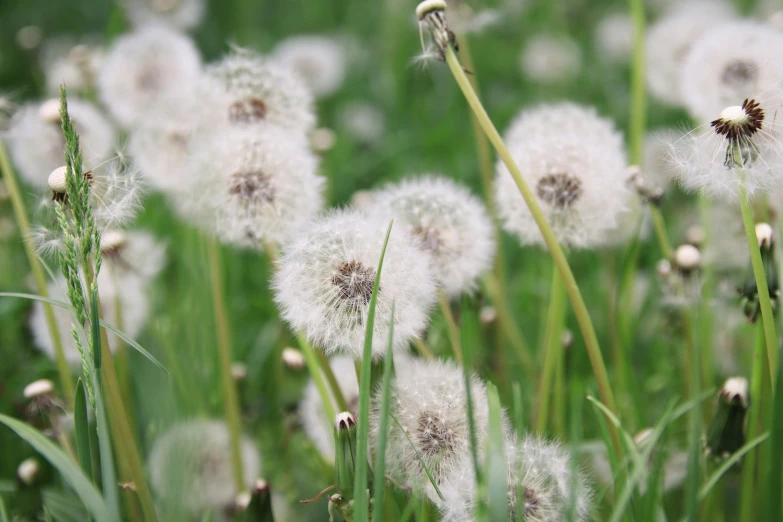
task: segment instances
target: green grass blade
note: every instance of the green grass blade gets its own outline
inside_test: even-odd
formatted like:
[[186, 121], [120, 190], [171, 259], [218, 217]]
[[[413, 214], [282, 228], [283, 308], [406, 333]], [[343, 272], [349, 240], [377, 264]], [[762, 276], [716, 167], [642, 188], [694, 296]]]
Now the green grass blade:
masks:
[[68, 309], [72, 308], [70, 304], [66, 302], [49, 298], [44, 297], [32, 294], [11, 292], [0, 292], [0, 297], [12, 297], [33, 300], [47, 303], [63, 308]]
[[497, 389], [493, 384], [488, 383], [487, 388], [489, 408], [489, 431], [487, 439], [486, 478], [488, 505], [488, 521], [493, 522], [505, 522], [509, 521], [508, 500], [508, 479], [503, 430], [502, 410]]
[[5, 504], [4, 499], [2, 495], [0, 495], [0, 522], [11, 522], [11, 520], [6, 507]]
[[[466, 405], [471, 456], [477, 483], [477, 489], [481, 491], [483, 476], [478, 457], [478, 442], [476, 432], [471, 383], [473, 378], [472, 371], [474, 352], [473, 348], [478, 338], [478, 325], [475, 313], [463, 313], [461, 319], [460, 338], [464, 360], [463, 369]], [[466, 296], [462, 302], [462, 310], [472, 310], [469, 301]]]
[[88, 515], [84, 508], [78, 499], [69, 494], [65, 494], [59, 491], [53, 490], [44, 490], [42, 493], [43, 504], [49, 512], [54, 520], [58, 522], [84, 522]]
[[[748, 442], [728, 458], [710, 477], [698, 493], [698, 500], [701, 501], [705, 500], [712, 489], [719, 482], [723, 475], [727, 472], [737, 463], [741, 460], [743, 456], [770, 437], [770, 433], [764, 433], [753, 440]], [[777, 518], [768, 518], [764, 520], [774, 520]]]
[[9, 428], [29, 444], [45, 458], [51, 465], [57, 469], [66, 481], [74, 490], [90, 512], [95, 518], [97, 522], [119, 522], [119, 519], [112, 514], [100, 494], [90, 481], [63, 451], [38, 431], [22, 422], [0, 413], [0, 422]]
[[385, 475], [385, 454], [388, 432], [388, 421], [390, 409], [391, 383], [393, 364], [393, 356], [392, 352], [395, 308], [395, 302], [392, 302], [389, 339], [385, 356], [381, 390], [381, 401], [379, 415], [379, 425], [378, 429], [379, 437], [374, 463], [374, 512], [383, 516], [384, 512], [386, 482]]
[[763, 500], [766, 520], [777, 520], [783, 518], [783, 472], [780, 465], [773, 464], [783, 462], [783, 357], [779, 355], [775, 387], [774, 391], [773, 410], [770, 432], [771, 441], [770, 458], [771, 463]]
[[358, 412], [357, 441], [357, 462], [354, 493], [354, 514], [356, 521], [369, 520], [369, 501], [367, 487], [369, 469], [368, 458], [369, 414], [369, 399], [371, 382], [372, 360], [372, 347], [374, 328], [375, 311], [384, 257], [393, 225], [393, 219], [387, 229], [380, 257], [372, 294], [369, 304], [362, 363]]
[[152, 355], [142, 347], [142, 346], [122, 332], [110, 324], [102, 320], [101, 319], [100, 325], [113, 333], [121, 339], [128, 345], [134, 349], [167, 374], [169, 376], [169, 371]]
[[89, 424], [87, 411], [88, 405], [83, 381], [80, 377], [76, 386], [74, 408], [74, 427], [76, 444], [79, 461], [82, 471], [87, 477], [91, 477], [94, 483], [95, 479], [92, 475], [92, 469], [90, 451], [90, 447]]

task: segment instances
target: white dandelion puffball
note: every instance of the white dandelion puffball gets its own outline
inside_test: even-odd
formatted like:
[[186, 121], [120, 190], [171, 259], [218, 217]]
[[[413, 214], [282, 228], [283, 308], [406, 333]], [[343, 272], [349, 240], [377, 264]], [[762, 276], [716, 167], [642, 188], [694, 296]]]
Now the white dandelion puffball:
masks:
[[751, 198], [759, 193], [767, 193], [783, 187], [783, 148], [781, 144], [781, 126], [775, 119], [780, 107], [780, 101], [764, 106], [754, 99], [746, 99], [742, 104], [728, 107], [719, 112], [711, 124], [700, 127], [675, 140], [669, 147], [670, 169], [683, 189], [728, 201], [735, 201], [743, 188]]
[[630, 59], [632, 53], [634, 33], [631, 17], [628, 13], [622, 12], [615, 12], [607, 15], [600, 21], [595, 30], [594, 39], [596, 47], [602, 59], [612, 63], [627, 63]]
[[[299, 413], [304, 431], [311, 440], [327, 462], [333, 462], [335, 457], [334, 438], [334, 425], [327, 418], [324, 412], [324, 406], [315, 384], [311, 379], [306, 387], [302, 401], [299, 407]], [[328, 361], [330, 365], [351, 413], [356, 417], [358, 413], [359, 395], [359, 387], [356, 377], [356, 373], [353, 359], [346, 356], [335, 356]]]
[[175, 29], [184, 30], [192, 29], [200, 24], [204, 17], [205, 11], [205, 0], [124, 0], [127, 17], [135, 27], [142, 27], [158, 23], [167, 25]]
[[168, 194], [177, 195], [184, 187], [190, 183], [191, 174], [188, 169], [190, 145], [194, 133], [189, 125], [174, 118], [138, 126], [131, 132], [129, 142], [129, 151], [145, 180], [153, 189]]
[[220, 61], [208, 67], [205, 81], [202, 86], [206, 114], [202, 116], [212, 125], [244, 127], [267, 123], [297, 131], [306, 134], [313, 130], [316, 120], [313, 103], [313, 96], [303, 80], [293, 71], [270, 59], [245, 49], [236, 49]]
[[663, 128], [659, 129], [655, 129], [647, 133], [644, 142], [642, 154], [642, 171], [644, 176], [653, 186], [653, 188], [667, 189], [672, 182], [669, 154], [671, 143], [681, 136], [681, 132], [673, 128]]
[[433, 272], [445, 293], [451, 297], [458, 297], [462, 292], [474, 289], [478, 278], [490, 269], [495, 253], [494, 226], [483, 203], [466, 188], [448, 178], [437, 175], [427, 175], [386, 186], [375, 193], [373, 202], [366, 210], [384, 220], [395, 218], [395, 226], [404, 226], [417, 241], [422, 250], [431, 256]]
[[82, 95], [94, 87], [98, 73], [102, 65], [105, 53], [100, 44], [102, 37], [90, 36], [78, 42], [66, 38], [60, 38], [47, 42], [42, 51], [40, 60], [46, 81], [47, 92], [52, 96], [59, 96], [60, 85], [65, 83], [69, 95], [78, 94]]
[[[388, 222], [368, 217], [360, 211], [348, 209], [331, 213], [310, 223], [304, 231], [284, 246], [274, 284], [277, 302], [282, 310], [282, 315], [295, 330], [303, 332], [309, 340], [322, 347], [328, 355], [339, 351], [358, 359], [362, 357], [368, 311]], [[407, 346], [411, 339], [421, 333], [428, 324], [428, 314], [436, 298], [436, 281], [431, 271], [428, 256], [419, 249], [414, 240], [402, 227], [393, 227], [383, 263], [377, 299], [372, 348], [374, 358], [381, 357], [385, 352], [389, 334], [391, 307], [395, 302], [394, 327], [394, 348], [399, 350]]]
[[[472, 467], [465, 388], [465, 378], [462, 368], [449, 361], [412, 359], [402, 364], [397, 364], [397, 372], [391, 384], [390, 409], [406, 433], [394, 422], [389, 423], [386, 453], [387, 473], [394, 479], [419, 491], [425, 491], [432, 501], [439, 503], [438, 497], [421, 464], [425, 464], [437, 484], [445, 483], [462, 473], [466, 465]], [[471, 397], [476, 430], [477, 446], [482, 454], [488, 432], [489, 418], [486, 387], [475, 375], [471, 380]], [[370, 421], [370, 445], [374, 455], [379, 436], [380, 395], [376, 394], [371, 404]]]
[[681, 82], [684, 61], [691, 48], [700, 36], [713, 28], [722, 21], [730, 18], [734, 12], [726, 3], [704, 0], [696, 0], [687, 2], [650, 26], [646, 39], [646, 50], [647, 54], [646, 73], [648, 88], [654, 97], [670, 105], [678, 106], [682, 104]]
[[352, 101], [347, 103], [341, 108], [338, 116], [339, 122], [339, 126], [343, 129], [356, 141], [367, 144], [371, 144], [379, 142], [383, 137], [385, 130], [385, 118], [382, 110], [378, 106], [368, 102], [356, 101]]
[[[121, 306], [122, 332], [132, 339], [138, 336], [145, 324], [149, 315], [149, 303], [147, 294], [142, 281], [136, 276], [113, 278], [109, 270], [101, 270], [98, 276], [99, 296], [105, 321], [113, 325], [119, 324], [118, 317], [117, 298]], [[73, 367], [81, 367], [81, 356], [71, 333], [71, 325], [77, 320], [71, 310], [57, 306], [52, 306], [66, 360]], [[46, 355], [55, 361], [55, 351], [42, 303], [36, 300], [30, 320], [30, 326], [35, 346]], [[59, 276], [46, 286], [50, 298], [58, 301], [69, 302], [66, 291], [67, 285], [63, 276]], [[112, 351], [117, 348], [119, 340], [114, 334], [108, 332], [109, 346]]]
[[580, 73], [582, 66], [582, 55], [579, 45], [570, 37], [563, 35], [538, 34], [531, 37], [526, 43], [520, 56], [519, 62], [523, 75], [535, 81], [547, 84], [564, 82], [574, 78]]
[[158, 240], [150, 233], [143, 231], [124, 231], [117, 229], [102, 231], [100, 246], [104, 269], [109, 270], [114, 277], [138, 276], [146, 283], [158, 276], [166, 263], [166, 244]]
[[313, 218], [322, 209], [324, 180], [318, 173], [318, 161], [304, 140], [287, 130], [268, 126], [247, 128], [228, 128], [219, 133], [206, 133], [195, 140], [188, 168], [192, 180], [184, 191], [178, 204], [185, 215], [195, 216], [201, 226], [225, 243], [262, 249], [264, 243], [283, 243]]
[[271, 59], [283, 65], [296, 73], [304, 82], [316, 97], [321, 98], [334, 94], [340, 87], [344, 81], [346, 69], [346, 61], [345, 52], [342, 46], [335, 38], [317, 35], [301, 35], [287, 38], [279, 43], [271, 53]]
[[726, 107], [741, 104], [745, 98], [756, 98], [760, 103], [777, 96], [779, 101], [783, 88], [783, 63], [781, 52], [783, 48], [783, 33], [756, 22], [737, 21], [717, 26], [704, 33], [694, 44], [684, 61], [681, 77], [681, 89], [685, 106], [693, 117], [701, 123], [711, 122]]
[[[622, 135], [616, 129], [612, 122], [599, 116], [593, 108], [564, 102], [555, 104], [546, 104], [521, 111], [504, 134], [512, 157], [537, 199], [559, 242], [570, 247], [592, 247], [601, 245], [610, 231], [616, 227], [618, 218], [628, 208], [627, 166]], [[506, 230], [519, 238], [523, 244], [544, 244], [541, 234], [505, 164], [499, 161], [496, 165], [496, 198], [499, 215]]]
[[[155, 439], [147, 462], [152, 488], [163, 501], [177, 504], [194, 514], [209, 510], [221, 511], [232, 505], [238, 492], [234, 485], [229, 430], [223, 421], [199, 419], [177, 423]], [[244, 484], [249, 488], [258, 477], [261, 470], [261, 462], [258, 449], [247, 437], [241, 439], [241, 451]]]
[[190, 96], [201, 75], [201, 61], [199, 53], [191, 39], [175, 30], [153, 24], [118, 38], [107, 55], [98, 79], [99, 94], [103, 102], [117, 121], [125, 127], [130, 127], [150, 117], [158, 118], [162, 114], [181, 114], [187, 110], [192, 101]]
[[[51, 171], [64, 164], [65, 142], [60, 123], [58, 101], [52, 99], [46, 102], [26, 104], [12, 117], [7, 135], [8, 145], [12, 159], [22, 177], [29, 184], [39, 188], [45, 188]], [[114, 129], [107, 119], [90, 103], [73, 98], [68, 98], [68, 109], [75, 129], [79, 136], [85, 167], [92, 168], [107, 158], [113, 151], [116, 137]]]

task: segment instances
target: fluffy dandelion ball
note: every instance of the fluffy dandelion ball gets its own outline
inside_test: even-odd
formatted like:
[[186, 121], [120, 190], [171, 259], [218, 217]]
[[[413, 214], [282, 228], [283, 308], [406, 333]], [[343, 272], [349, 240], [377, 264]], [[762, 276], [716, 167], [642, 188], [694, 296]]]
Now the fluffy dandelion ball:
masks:
[[622, 12], [613, 12], [605, 16], [596, 27], [594, 37], [595, 45], [601, 56], [606, 61], [616, 63], [625, 63], [629, 61], [633, 46], [633, 27], [631, 18], [629, 14]]
[[217, 63], [207, 67], [207, 77], [203, 87], [205, 91], [204, 97], [207, 110], [206, 117], [211, 125], [243, 127], [265, 124], [271, 124], [306, 134], [314, 128], [316, 120], [313, 105], [313, 96], [303, 80], [292, 70], [270, 59], [245, 49], [237, 49]]
[[386, 127], [384, 114], [380, 107], [369, 102], [357, 101], [353, 101], [345, 104], [341, 109], [338, 116], [340, 128], [346, 132], [355, 140], [361, 143], [368, 144], [373, 144], [378, 142], [382, 139]]
[[[136, 338], [144, 326], [149, 316], [149, 299], [142, 281], [136, 277], [112, 277], [110, 270], [101, 270], [98, 276], [99, 296], [104, 320], [113, 325], [123, 324], [121, 329], [129, 338]], [[71, 333], [71, 326], [77, 321], [71, 310], [57, 306], [51, 306], [62, 342], [65, 358], [72, 367], [81, 366], [81, 355]], [[30, 328], [35, 346], [54, 361], [55, 351], [42, 302], [35, 301], [30, 319]], [[46, 287], [50, 298], [59, 301], [68, 302], [66, 291], [67, 285], [64, 277], [59, 276]], [[112, 351], [118, 346], [119, 339], [108, 331], [109, 346]], [[85, 347], [86, 337], [81, 343]]]
[[[537, 199], [560, 242], [571, 247], [593, 247], [603, 244], [628, 206], [627, 166], [622, 137], [612, 122], [599, 116], [594, 109], [566, 102], [555, 104], [547, 104], [523, 110], [504, 134], [511, 154]], [[524, 243], [543, 244], [543, 239], [506, 166], [500, 160], [496, 166], [496, 199], [499, 213], [505, 229], [519, 238]]]
[[104, 49], [99, 45], [103, 37], [89, 36], [77, 42], [66, 38], [58, 38], [47, 42], [43, 47], [40, 58], [42, 70], [46, 78], [47, 93], [58, 97], [60, 85], [64, 83], [67, 87], [69, 95], [78, 93], [82, 95], [94, 87], [97, 75], [102, 65], [105, 54]]
[[194, 133], [190, 124], [173, 119], [170, 119], [137, 126], [130, 135], [129, 151], [144, 178], [153, 189], [171, 195], [176, 195], [190, 182], [191, 176], [188, 166], [190, 146]]
[[157, 116], [162, 113], [173, 114], [184, 112], [191, 102], [187, 93], [198, 83], [201, 72], [201, 60], [197, 48], [187, 36], [161, 25], [150, 25], [118, 38], [109, 52], [99, 75], [98, 84], [101, 99], [117, 121], [128, 128], [150, 116]]
[[[233, 478], [229, 432], [224, 422], [204, 419], [181, 422], [171, 427], [154, 441], [148, 460], [151, 485], [163, 502], [174, 504], [194, 514], [209, 510], [221, 511], [231, 506], [237, 494]], [[241, 445], [244, 484], [249, 488], [259, 476], [261, 463], [257, 448], [248, 438], [242, 438]]]
[[166, 245], [147, 232], [143, 231], [124, 231], [116, 229], [103, 231], [101, 235], [100, 247], [104, 269], [110, 270], [114, 277], [138, 277], [146, 283], [158, 276], [166, 261]]
[[203, 19], [205, 12], [205, 0], [125, 0], [124, 4], [128, 18], [134, 26], [141, 27], [153, 24], [165, 24], [175, 29], [186, 30], [196, 27]]
[[325, 36], [313, 35], [301, 35], [287, 38], [279, 43], [272, 52], [271, 58], [293, 71], [300, 77], [315, 96], [320, 98], [329, 96], [338, 90], [342, 84], [345, 76], [346, 64], [345, 52], [342, 46], [336, 39]]
[[271, 126], [225, 129], [218, 134], [208, 133], [198, 138], [189, 161], [188, 172], [192, 179], [183, 190], [177, 204], [186, 216], [193, 216], [209, 232], [215, 234], [224, 242], [241, 246], [260, 248], [266, 243], [281, 243], [287, 240], [319, 212], [323, 204], [324, 179], [318, 173], [318, 160], [311, 152], [303, 139], [283, 129]]
[[[323, 403], [314, 382], [310, 380], [305, 390], [304, 395], [299, 407], [299, 413], [304, 431], [314, 444], [326, 461], [333, 462], [335, 455], [333, 425], [326, 417]], [[345, 356], [337, 356], [330, 359], [330, 365], [351, 413], [355, 416], [358, 414], [359, 390], [353, 358]]]
[[429, 175], [389, 185], [375, 193], [373, 202], [367, 210], [382, 219], [395, 219], [395, 224], [402, 226], [416, 239], [419, 245], [432, 259], [432, 267], [439, 284], [449, 296], [455, 297], [474, 288], [478, 277], [490, 269], [495, 251], [493, 224], [482, 202], [467, 189], [450, 179], [439, 175]]
[[[463, 471], [470, 461], [470, 440], [463, 369], [451, 362], [412, 360], [406, 364], [398, 364], [398, 371], [391, 384], [390, 412], [399, 422], [405, 433], [394, 423], [390, 423], [387, 442], [386, 459], [388, 474], [400, 482], [420, 491], [424, 490], [434, 502], [438, 497], [420, 463], [425, 464], [437, 484], [443, 484]], [[471, 381], [471, 395], [478, 447], [484, 448], [489, 424], [486, 388], [475, 376]], [[373, 447], [378, 441], [380, 397], [376, 395], [372, 402], [370, 416], [370, 443]]]
[[[16, 167], [27, 183], [40, 188], [45, 187], [50, 172], [64, 163], [65, 142], [60, 124], [58, 100], [52, 99], [42, 103], [26, 104], [12, 117], [7, 135], [9, 150]], [[95, 106], [85, 101], [69, 98], [68, 107], [74, 126], [80, 137], [80, 143], [86, 168], [91, 168], [103, 161], [113, 152], [116, 136], [113, 127]]]
[[539, 34], [533, 36], [525, 45], [520, 56], [519, 62], [523, 75], [534, 81], [544, 83], [560, 83], [572, 79], [580, 73], [582, 66], [582, 53], [578, 44], [568, 36], [560, 35]]
[[703, 123], [710, 122], [726, 107], [738, 105], [746, 98], [754, 98], [764, 105], [776, 105], [764, 107], [771, 111], [779, 108], [783, 87], [783, 71], [780, 51], [783, 47], [783, 33], [760, 23], [739, 21], [722, 24], [712, 28], [694, 43], [683, 64], [681, 76], [681, 88], [685, 106], [694, 118]]
[[[359, 359], [362, 355], [368, 311], [388, 222], [370, 218], [360, 211], [348, 209], [331, 213], [314, 221], [285, 246], [273, 284], [282, 315], [295, 330], [303, 332], [309, 340], [322, 347], [328, 354], [340, 352]], [[420, 334], [427, 325], [428, 315], [436, 297], [436, 280], [430, 268], [428, 256], [420, 250], [414, 239], [400, 227], [395, 227], [391, 233], [382, 268], [375, 315], [373, 342], [373, 357], [382, 357], [388, 342], [392, 303], [396, 303], [394, 319], [394, 348], [399, 349], [406, 347], [412, 338]]]

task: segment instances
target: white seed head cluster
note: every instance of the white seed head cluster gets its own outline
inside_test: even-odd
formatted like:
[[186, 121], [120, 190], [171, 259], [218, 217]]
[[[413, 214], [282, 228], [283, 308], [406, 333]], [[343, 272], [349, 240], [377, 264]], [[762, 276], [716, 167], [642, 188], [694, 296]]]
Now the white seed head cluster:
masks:
[[205, 11], [205, 0], [124, 0], [127, 17], [134, 26], [142, 27], [154, 24], [164, 24], [179, 30], [187, 30], [198, 26], [204, 17]]
[[378, 106], [368, 102], [357, 101], [353, 101], [345, 104], [341, 109], [339, 113], [339, 126], [355, 140], [361, 143], [372, 144], [379, 142], [382, 138], [384, 134], [386, 124], [383, 112]]
[[[617, 227], [618, 219], [627, 208], [630, 192], [626, 186], [627, 166], [622, 137], [612, 122], [599, 116], [593, 108], [567, 103], [547, 104], [521, 111], [505, 133], [505, 139], [512, 157], [537, 199], [559, 242], [570, 247], [593, 247], [606, 243], [609, 234]], [[505, 229], [519, 238], [523, 244], [543, 244], [543, 239], [537, 226], [506, 166], [500, 160], [496, 166], [496, 199], [499, 213]]]
[[519, 58], [519, 62], [523, 75], [533, 81], [546, 84], [561, 83], [574, 78], [579, 74], [582, 68], [582, 52], [577, 42], [565, 35], [538, 34], [531, 37], [526, 43]]
[[346, 57], [342, 44], [336, 39], [331, 37], [318, 35], [301, 35], [288, 38], [279, 42], [272, 52], [271, 59], [293, 71], [300, 77], [315, 96], [321, 98], [334, 94], [342, 85], [345, 77], [346, 69]]
[[[138, 277], [128, 277], [116, 278], [112, 277], [109, 270], [101, 270], [98, 277], [99, 297], [104, 318], [109, 324], [117, 325], [117, 313], [122, 313], [122, 332], [131, 338], [136, 338], [144, 326], [149, 316], [149, 300], [143, 283]], [[81, 357], [71, 333], [71, 326], [76, 320], [71, 310], [57, 306], [51, 306], [53, 311], [63, 347], [65, 358], [72, 367], [80, 367]], [[35, 301], [30, 319], [30, 326], [35, 346], [54, 361], [55, 351], [42, 302]], [[47, 285], [47, 291], [50, 298], [59, 301], [68, 302], [65, 279], [59, 275], [54, 281]], [[119, 341], [114, 334], [108, 332], [109, 346], [112, 351], [117, 347]], [[121, 306], [117, 308], [118, 301]]]
[[134, 219], [142, 207], [142, 198], [146, 190], [146, 185], [137, 167], [131, 163], [127, 163], [127, 159], [121, 151], [119, 156], [103, 163], [98, 167], [92, 170], [90, 174], [92, 178], [90, 194], [90, 200], [93, 216], [98, 226], [103, 230], [117, 228], [128, 223]]
[[138, 277], [146, 284], [159, 275], [166, 262], [166, 244], [158, 240], [149, 232], [141, 231], [124, 231], [115, 229], [104, 231], [101, 236], [100, 247], [104, 264], [104, 269], [112, 271], [114, 276], [123, 278]]
[[[42, 103], [32, 103], [22, 106], [12, 118], [7, 136], [9, 151], [16, 167], [26, 182], [38, 188], [46, 188], [48, 177], [52, 171], [64, 163], [65, 142], [60, 125], [58, 100], [53, 99]], [[90, 103], [74, 98], [68, 98], [68, 108], [75, 129], [79, 135], [85, 168], [92, 168], [107, 158], [113, 151], [116, 137], [114, 129], [107, 119]]]
[[180, 114], [186, 111], [192, 102], [189, 94], [198, 83], [201, 73], [201, 60], [198, 50], [190, 38], [172, 29], [159, 25], [150, 25], [118, 38], [107, 55], [98, 79], [99, 92], [102, 100], [114, 118], [123, 126], [130, 127], [150, 118], [159, 118], [161, 114]]
[[673, 10], [649, 27], [646, 39], [647, 65], [646, 72], [647, 82], [650, 92], [659, 100], [671, 105], [680, 106], [683, 102], [681, 83], [685, 59], [695, 42], [704, 34], [714, 28], [717, 23], [730, 19], [734, 11], [727, 3], [708, 0], [687, 0], [683, 5]]
[[129, 151], [145, 180], [155, 190], [171, 195], [178, 195], [185, 186], [190, 182], [192, 177], [188, 169], [188, 163], [190, 144], [193, 139], [193, 131], [190, 125], [176, 119], [170, 119], [149, 124], [142, 124], [133, 129], [129, 142]]
[[[441, 485], [471, 467], [470, 444], [464, 374], [460, 367], [450, 362], [413, 359], [403, 364], [396, 364], [397, 372], [391, 384], [390, 409], [406, 433], [394, 422], [389, 423], [386, 453], [387, 472], [392, 478], [419, 491], [424, 491], [433, 501], [438, 502], [438, 497], [422, 465], [426, 465], [436, 483]], [[489, 424], [486, 387], [474, 376], [471, 380], [471, 393], [478, 448], [484, 448]], [[371, 405], [370, 420], [370, 444], [374, 454], [379, 435], [380, 396], [376, 394]]]
[[630, 15], [624, 12], [612, 12], [605, 16], [598, 24], [595, 30], [594, 39], [595, 45], [602, 59], [611, 63], [625, 63], [630, 60], [633, 44], [633, 39], [634, 35], [632, 21]]
[[783, 89], [783, 71], [779, 53], [783, 46], [783, 33], [758, 22], [738, 21], [729, 22], [713, 27], [694, 43], [682, 66], [681, 87], [684, 104], [693, 118], [702, 123], [710, 122], [727, 107], [738, 106], [747, 98], [756, 98], [764, 106], [768, 100], [774, 99], [778, 106]]
[[[151, 486], [164, 503], [172, 503], [195, 515], [208, 510], [221, 512], [232, 504], [237, 494], [233, 478], [229, 432], [227, 426], [221, 421], [200, 419], [181, 422], [174, 425], [155, 439], [148, 460]], [[256, 446], [247, 438], [241, 438], [241, 451], [244, 484], [249, 488], [258, 477], [261, 470], [261, 460]]]
[[320, 210], [323, 204], [324, 179], [318, 173], [318, 161], [304, 140], [294, 133], [275, 126], [255, 126], [248, 128], [225, 128], [220, 134], [206, 133], [195, 139], [189, 159], [188, 173], [191, 178], [189, 183], [182, 188], [182, 195], [177, 204], [186, 216], [193, 216], [197, 223], [224, 242], [235, 245], [262, 248], [264, 243], [283, 243], [310, 221]]
[[94, 87], [97, 76], [104, 59], [104, 51], [100, 45], [101, 37], [93, 34], [77, 42], [67, 38], [59, 38], [46, 42], [41, 52], [41, 67], [46, 79], [46, 91], [53, 96], [59, 96], [59, 86], [64, 83], [67, 88], [69, 97], [75, 94], [82, 95]]
[[674, 128], [660, 128], [647, 133], [644, 143], [642, 162], [642, 170], [643, 174], [654, 186], [664, 190], [668, 188], [672, 181], [670, 169], [669, 148], [670, 144], [682, 134]]
[[368, 212], [384, 220], [395, 219], [395, 225], [404, 227], [416, 240], [421, 249], [431, 257], [433, 270], [439, 284], [448, 296], [455, 297], [476, 287], [476, 280], [491, 267], [495, 252], [494, 227], [483, 203], [465, 187], [444, 176], [436, 175], [426, 175], [386, 186], [375, 193], [373, 202], [368, 207]]
[[[307, 228], [284, 246], [273, 285], [282, 316], [296, 331], [300, 331], [329, 354], [339, 351], [360, 359], [363, 349], [368, 311], [388, 222], [370, 218], [360, 211], [348, 209], [333, 212], [310, 223]], [[382, 357], [388, 342], [392, 303], [396, 303], [394, 319], [394, 348], [399, 349], [406, 347], [412, 338], [420, 334], [427, 324], [428, 314], [436, 297], [436, 280], [430, 268], [428, 256], [419, 249], [414, 240], [402, 227], [393, 227], [383, 263], [377, 300], [373, 340], [373, 357]]]
[[[311, 440], [327, 462], [333, 462], [335, 455], [333, 428], [333, 424], [328, 422], [320, 395], [315, 384], [311, 379], [306, 388], [298, 410], [304, 431]], [[335, 356], [330, 359], [329, 363], [352, 415], [358, 415], [359, 389], [353, 359], [347, 356]]]
[[204, 105], [207, 110], [204, 116], [212, 126], [232, 126], [243, 127], [264, 124], [271, 124], [306, 134], [314, 128], [316, 120], [313, 107], [313, 96], [303, 81], [293, 71], [270, 59], [245, 49], [235, 49], [233, 52], [207, 68], [207, 73], [203, 88]]

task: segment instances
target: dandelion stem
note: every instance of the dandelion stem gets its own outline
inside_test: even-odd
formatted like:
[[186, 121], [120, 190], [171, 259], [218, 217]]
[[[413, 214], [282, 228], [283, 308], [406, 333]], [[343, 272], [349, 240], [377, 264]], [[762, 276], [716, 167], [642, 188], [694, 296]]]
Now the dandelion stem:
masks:
[[[576, 281], [564, 253], [557, 240], [533, 193], [516, 165], [498, 132], [472, 88], [463, 69], [452, 48], [448, 46], [445, 50], [446, 62], [483, 130], [508, 169], [540, 230], [546, 244], [561, 276], [584, 338], [586, 347], [596, 380], [601, 399], [610, 411], [617, 413], [617, 408], [594, 327]], [[612, 422], [608, 423], [613, 446], [618, 456], [623, 454], [616, 428]]]
[[416, 349], [423, 358], [431, 360], [435, 358], [431, 350], [427, 344], [426, 341], [417, 337], [413, 339], [413, 343]]
[[234, 380], [231, 373], [232, 358], [231, 351], [231, 339], [227, 312], [225, 307], [222, 277], [222, 269], [217, 241], [211, 237], [207, 241], [208, 260], [213, 297], [213, 308], [216, 324], [220, 374], [223, 391], [226, 420], [229, 428], [233, 475], [236, 489], [240, 492], [245, 490], [242, 458], [241, 453], [241, 432], [239, 407], [237, 393]]
[[651, 216], [656, 237], [663, 256], [667, 259], [671, 257], [673, 250], [666, 228], [665, 222], [662, 214], [659, 208], [654, 205], [649, 205]]
[[343, 394], [340, 386], [329, 363], [329, 361], [324, 352], [319, 350], [317, 354], [321, 368], [326, 378], [337, 406], [341, 412], [350, 412], [349, 406]]
[[[22, 236], [26, 254], [34, 278], [38, 293], [42, 297], [48, 298], [45, 276], [30, 237], [30, 226], [27, 216], [23, 197], [11, 166], [4, 143], [0, 139], [0, 170], [9, 194], [16, 220]], [[55, 360], [60, 379], [64, 397], [69, 408], [73, 406], [74, 394], [74, 387], [71, 373], [64, 352], [61, 337], [51, 304], [42, 302], [45, 317], [54, 348]]]
[[[750, 408], [748, 416], [747, 432], [749, 440], [761, 432], [760, 419], [762, 396], [762, 389], [763, 367], [766, 335], [762, 326], [758, 325], [756, 340], [754, 347], [751, 370], [750, 391]], [[745, 456], [741, 474], [741, 489], [739, 519], [742, 522], [750, 522], [755, 519], [753, 515], [754, 507], [757, 503], [753, 501], [758, 485], [756, 481], [757, 475], [757, 457], [759, 453], [757, 447]]]
[[460, 331], [453, 314], [447, 297], [443, 291], [439, 289], [438, 292], [438, 298], [440, 307], [445, 319], [447, 327], [447, 334], [451, 343], [456, 361], [461, 365], [463, 363], [463, 359], [460, 341]]
[[628, 0], [633, 24], [633, 50], [631, 80], [631, 97], [629, 134], [631, 162], [638, 165], [641, 163], [643, 145], [647, 122], [647, 109], [645, 72], [646, 68], [645, 43], [645, 11], [644, 0]]
[[559, 360], [562, 356], [562, 345], [560, 341], [563, 329], [566, 309], [565, 302], [565, 294], [561, 276], [557, 270], [553, 268], [550, 298], [550, 304], [547, 319], [547, 328], [545, 336], [545, 350], [543, 372], [538, 394], [538, 411], [536, 419], [536, 432], [543, 434], [546, 430], [549, 417], [549, 406], [553, 390], [552, 387]]
[[[774, 319], [767, 281], [762, 260], [751, 209], [744, 183], [740, 183], [740, 203], [745, 231], [751, 259], [751, 265], [754, 273], [761, 312], [763, 326], [764, 330], [769, 371], [772, 372], [777, 366], [777, 338]], [[771, 373], [769, 378], [774, 382]]]
[[323, 404], [325, 414], [327, 417], [329, 426], [333, 423], [337, 413], [334, 408], [333, 399], [330, 394], [319, 364], [317, 356], [313, 347], [302, 334], [297, 334], [297, 339], [305, 359], [309, 371]]

